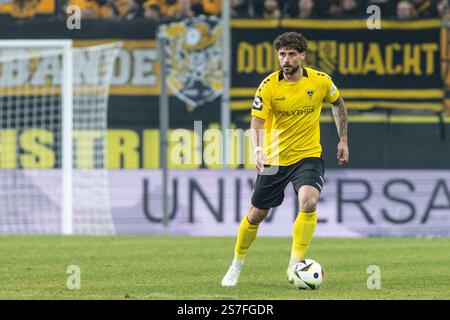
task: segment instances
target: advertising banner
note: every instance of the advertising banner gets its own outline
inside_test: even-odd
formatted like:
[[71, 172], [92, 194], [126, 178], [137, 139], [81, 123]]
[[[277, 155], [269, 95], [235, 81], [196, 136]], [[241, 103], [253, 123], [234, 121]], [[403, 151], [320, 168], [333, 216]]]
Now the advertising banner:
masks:
[[[162, 209], [162, 171], [155, 170], [75, 170], [73, 182], [74, 205], [73, 210], [74, 234], [161, 235], [186, 236], [236, 236], [241, 219], [249, 209], [252, 190], [256, 177], [254, 170], [227, 170], [201, 169], [197, 170], [172, 170], [169, 175], [168, 227], [164, 227]], [[317, 207], [318, 219], [315, 236], [322, 237], [420, 236], [450, 237], [450, 170], [361, 170], [339, 169], [326, 171], [324, 187]], [[61, 170], [7, 170], [3, 175], [4, 184], [9, 183], [11, 189], [0, 198], [0, 202], [5, 209], [0, 218], [0, 233], [59, 234], [62, 227], [61, 204]], [[292, 226], [299, 210], [297, 197], [290, 183], [285, 190], [284, 202], [278, 207], [272, 209], [258, 231], [259, 236], [292, 236]]]
[[[450, 172], [443, 170], [328, 170], [325, 175], [325, 183], [318, 207], [318, 224], [315, 232], [316, 236], [340, 237], [395, 236], [450, 236]], [[253, 170], [174, 170], [170, 172], [169, 185], [169, 225], [166, 233], [173, 235], [212, 236], [235, 236], [241, 219], [249, 208], [252, 189], [256, 176]], [[117, 234], [164, 234], [161, 210], [161, 172], [156, 170], [140, 170], [138, 171], [111, 171], [109, 176], [110, 182], [110, 198], [114, 223]], [[297, 198], [291, 185], [287, 186], [283, 204], [271, 211], [259, 230], [260, 236], [291, 236], [293, 222], [299, 210]]]
[[[308, 39], [307, 65], [329, 74], [340, 89], [347, 102], [347, 107], [356, 109], [395, 108], [442, 110], [443, 82], [441, 75], [441, 51], [445, 52], [445, 37], [441, 38], [441, 22], [437, 19], [410, 21], [382, 20], [381, 29], [368, 29], [366, 20], [310, 20], [288, 19], [279, 20], [265, 19], [231, 19], [231, 109], [235, 111], [243, 110], [248, 111], [257, 87], [264, 78], [279, 67], [272, 44], [277, 35], [289, 31], [301, 32]], [[129, 103], [127, 113], [153, 105], [157, 107], [160, 88], [160, 71], [156, 39], [158, 25], [151, 21], [138, 19], [125, 23], [114, 21], [85, 20], [80, 30], [72, 31], [67, 29], [64, 20], [53, 20], [37, 24], [33, 20], [17, 22], [10, 21], [0, 22], [0, 38], [7, 39], [16, 38], [29, 39], [46, 37], [56, 39], [73, 38], [76, 46], [90, 45], [121, 40], [125, 45], [118, 58], [111, 88], [111, 108], [116, 109], [126, 99]], [[210, 45], [219, 35], [219, 28], [212, 26], [203, 30], [191, 28], [179, 22], [167, 26], [166, 31], [180, 30], [186, 41], [192, 41], [201, 36], [205, 41], [199, 44], [209, 49], [208, 53], [212, 62], [206, 67], [200, 68], [199, 72], [207, 73], [208, 103], [201, 108], [192, 108], [193, 100], [188, 99], [190, 92], [183, 92], [184, 101], [172, 100], [171, 104], [176, 106], [174, 112], [180, 120], [188, 118], [189, 113], [201, 115], [205, 118], [213, 117], [214, 111], [219, 109], [220, 99], [210, 100], [221, 91], [216, 70], [220, 69], [219, 49]], [[187, 62], [196, 61], [201, 65], [203, 55], [194, 55], [199, 48], [184, 45], [184, 51], [179, 51], [176, 65], [172, 63], [172, 70], [182, 70], [190, 79], [196, 74], [191, 71], [186, 73]], [[180, 84], [176, 82], [170, 86], [175, 93]], [[241, 118], [242, 114], [237, 112], [236, 117]], [[184, 40], [177, 42], [180, 47]]]
[[[272, 42], [280, 33], [294, 31], [302, 33], [308, 41], [307, 61], [308, 65], [330, 75], [340, 89], [350, 108], [365, 109], [376, 107], [414, 108], [427, 106], [432, 109], [441, 110], [442, 84], [440, 69], [440, 22], [436, 20], [427, 20], [407, 22], [384, 21], [379, 29], [368, 29], [365, 20], [344, 20], [339, 22], [328, 20], [233, 20], [232, 25], [233, 56], [232, 61], [232, 97], [252, 96], [261, 81], [269, 74], [279, 68], [278, 61]], [[234, 102], [237, 107], [245, 104]]]

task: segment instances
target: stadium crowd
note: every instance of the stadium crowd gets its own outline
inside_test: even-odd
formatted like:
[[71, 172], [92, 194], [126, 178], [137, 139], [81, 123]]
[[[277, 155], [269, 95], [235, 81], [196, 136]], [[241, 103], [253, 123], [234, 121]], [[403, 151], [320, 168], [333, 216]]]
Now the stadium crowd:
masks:
[[[231, 17], [236, 18], [272, 18], [276, 19], [289, 18], [312, 19], [329, 18], [359, 18], [367, 16], [366, 10], [369, 5], [378, 5], [381, 9], [382, 17], [405, 20], [419, 18], [430, 18], [448, 16], [450, 12], [449, 0], [231, 0]], [[9, 0], [0, 3], [0, 14], [12, 16], [18, 18], [29, 18], [37, 15], [54, 14], [64, 16], [68, 7], [73, 5], [79, 7], [81, 11], [82, 18], [99, 19], [118, 19], [127, 20], [139, 18], [151, 19], [157, 21], [164, 19], [179, 19], [203, 14], [210, 15], [220, 15], [221, 9], [221, 0]]]

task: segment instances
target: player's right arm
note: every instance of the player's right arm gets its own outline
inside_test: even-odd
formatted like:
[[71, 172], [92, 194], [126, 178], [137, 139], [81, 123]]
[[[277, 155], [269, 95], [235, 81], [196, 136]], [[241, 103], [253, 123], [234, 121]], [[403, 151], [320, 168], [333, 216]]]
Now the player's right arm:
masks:
[[267, 159], [263, 151], [263, 146], [262, 148], [263, 140], [263, 131], [265, 120], [256, 116], [252, 116], [250, 131], [251, 140], [254, 152], [255, 165], [257, 173], [260, 174], [262, 173], [264, 168], [264, 164], [267, 160]]
[[250, 129], [251, 141], [253, 146], [255, 163], [257, 173], [260, 174], [264, 171], [264, 164], [267, 160], [266, 156], [263, 151], [264, 124], [270, 115], [272, 106], [269, 83], [267, 82], [271, 81], [266, 78], [260, 85], [257, 90], [254, 100], [251, 113], [252, 117]]

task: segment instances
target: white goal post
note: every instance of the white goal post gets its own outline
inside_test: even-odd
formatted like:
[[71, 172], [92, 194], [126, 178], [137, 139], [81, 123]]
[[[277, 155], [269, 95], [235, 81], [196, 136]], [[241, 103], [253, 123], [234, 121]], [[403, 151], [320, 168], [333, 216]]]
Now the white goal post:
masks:
[[116, 43], [87, 47], [74, 48], [71, 40], [0, 40], [0, 233], [60, 233], [68, 235], [75, 234], [114, 234], [114, 229], [109, 204], [106, 162], [106, 136], [109, 87], [115, 61], [122, 43]]

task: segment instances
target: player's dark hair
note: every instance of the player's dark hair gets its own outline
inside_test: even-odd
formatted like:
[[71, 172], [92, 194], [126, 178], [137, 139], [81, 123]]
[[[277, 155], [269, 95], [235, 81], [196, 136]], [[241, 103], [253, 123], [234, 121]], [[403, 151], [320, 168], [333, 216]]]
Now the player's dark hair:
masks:
[[280, 34], [274, 41], [274, 47], [277, 51], [283, 48], [286, 49], [291, 49], [296, 50], [301, 53], [306, 52], [307, 48], [307, 41], [305, 37], [301, 34], [297, 32], [285, 32], [287, 33]]

